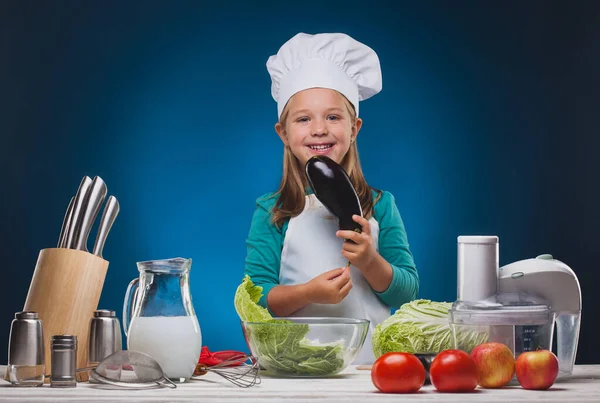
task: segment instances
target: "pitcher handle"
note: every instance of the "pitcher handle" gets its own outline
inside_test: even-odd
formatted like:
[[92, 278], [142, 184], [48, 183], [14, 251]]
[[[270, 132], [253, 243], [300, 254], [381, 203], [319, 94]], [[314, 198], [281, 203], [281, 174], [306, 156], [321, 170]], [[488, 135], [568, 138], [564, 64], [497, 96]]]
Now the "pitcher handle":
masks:
[[124, 300], [123, 311], [123, 325], [125, 336], [128, 336], [129, 324], [130, 326], [132, 312], [135, 311], [135, 306], [137, 295], [138, 288], [139, 284], [139, 278], [135, 278], [128, 285]]

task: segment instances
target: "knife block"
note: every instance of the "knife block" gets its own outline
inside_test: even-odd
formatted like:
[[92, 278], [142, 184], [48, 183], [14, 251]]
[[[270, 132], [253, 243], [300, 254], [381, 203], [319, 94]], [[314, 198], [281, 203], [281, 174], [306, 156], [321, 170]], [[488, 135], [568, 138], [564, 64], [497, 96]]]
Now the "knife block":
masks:
[[[24, 311], [34, 311], [38, 313], [43, 325], [45, 352], [46, 376], [51, 374], [51, 357], [50, 340], [53, 335], [76, 335], [78, 340], [77, 351], [77, 368], [83, 368], [87, 366], [89, 333], [90, 321], [93, 316], [93, 312], [97, 310], [109, 262], [93, 254], [79, 250], [60, 248], [48, 248], [40, 251], [24, 307]], [[82, 382], [89, 380], [89, 372], [77, 372], [77, 381]], [[50, 382], [48, 377], [45, 382]]]

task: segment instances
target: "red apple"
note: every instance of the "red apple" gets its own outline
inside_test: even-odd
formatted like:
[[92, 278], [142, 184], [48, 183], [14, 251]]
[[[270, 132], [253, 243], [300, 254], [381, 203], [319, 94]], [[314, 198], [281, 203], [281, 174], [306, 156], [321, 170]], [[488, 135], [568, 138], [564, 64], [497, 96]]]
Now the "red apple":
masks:
[[475, 362], [477, 367], [477, 374], [478, 384], [485, 388], [499, 388], [508, 384], [513, 377], [515, 370], [515, 361], [514, 356], [510, 349], [505, 344], [494, 342], [489, 342], [477, 346], [472, 350], [471, 355]]
[[557, 358], [551, 351], [544, 349], [537, 349], [539, 350], [521, 353], [516, 361], [515, 367], [517, 379], [521, 386], [525, 389], [543, 390], [551, 387], [557, 378], [559, 370], [559, 363]]

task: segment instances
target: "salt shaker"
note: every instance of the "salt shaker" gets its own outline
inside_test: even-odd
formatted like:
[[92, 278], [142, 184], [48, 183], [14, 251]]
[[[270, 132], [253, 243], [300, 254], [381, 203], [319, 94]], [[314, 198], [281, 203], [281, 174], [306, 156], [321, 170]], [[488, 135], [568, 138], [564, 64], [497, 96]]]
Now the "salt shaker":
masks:
[[77, 345], [77, 336], [73, 335], [56, 335], [51, 338], [51, 374], [50, 379], [51, 387], [73, 387], [77, 386], [76, 371]]
[[44, 382], [45, 366], [45, 357], [43, 333], [43, 327], [37, 312], [27, 311], [15, 313], [15, 318], [11, 324], [9, 340], [8, 363], [6, 375], [5, 379], [15, 386], [42, 386]]
[[96, 310], [93, 317], [90, 321], [90, 327], [88, 353], [88, 364], [92, 366], [98, 364], [105, 358], [118, 351], [122, 351], [122, 344], [121, 329], [119, 321], [116, 317], [115, 311], [107, 310]]

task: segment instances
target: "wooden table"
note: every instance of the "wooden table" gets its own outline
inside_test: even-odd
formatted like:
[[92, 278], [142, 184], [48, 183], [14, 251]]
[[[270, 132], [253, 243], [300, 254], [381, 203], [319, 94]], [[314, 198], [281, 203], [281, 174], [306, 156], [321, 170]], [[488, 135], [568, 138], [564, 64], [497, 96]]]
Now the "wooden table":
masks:
[[[0, 401], [13, 402], [70, 402], [74, 401], [87, 403], [102, 402], [154, 402], [158, 401], [179, 402], [203, 402], [210, 403], [221, 402], [260, 403], [285, 401], [290, 402], [310, 401], [335, 402], [390, 402], [419, 401], [454, 402], [546, 402], [600, 402], [600, 365], [581, 365], [575, 367], [573, 375], [569, 378], [558, 380], [549, 391], [527, 391], [515, 385], [495, 390], [477, 389], [474, 393], [462, 394], [447, 394], [436, 392], [432, 385], [425, 385], [418, 394], [383, 394], [378, 392], [371, 382], [370, 371], [357, 370], [353, 365], [336, 377], [321, 379], [281, 379], [262, 376], [261, 384], [248, 388], [239, 388], [215, 374], [208, 373], [203, 380], [194, 380], [180, 385], [175, 389], [130, 390], [116, 389], [111, 386], [86, 383], [79, 383], [77, 387], [66, 389], [51, 388], [47, 385], [36, 388], [13, 387], [4, 380], [0, 380]], [[0, 371], [3, 375], [6, 367], [0, 366]]]

